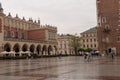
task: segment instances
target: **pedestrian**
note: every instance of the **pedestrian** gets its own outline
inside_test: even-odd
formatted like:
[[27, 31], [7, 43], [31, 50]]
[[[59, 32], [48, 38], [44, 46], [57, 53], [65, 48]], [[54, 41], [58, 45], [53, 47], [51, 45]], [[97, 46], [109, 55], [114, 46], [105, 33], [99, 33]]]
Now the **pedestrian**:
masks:
[[111, 56], [112, 60], [113, 60], [115, 56], [115, 52], [113, 51], [111, 51]]
[[84, 58], [86, 61], [87, 57], [87, 53], [84, 53]]
[[88, 62], [91, 61], [92, 55], [90, 51], [87, 56], [87, 60]]

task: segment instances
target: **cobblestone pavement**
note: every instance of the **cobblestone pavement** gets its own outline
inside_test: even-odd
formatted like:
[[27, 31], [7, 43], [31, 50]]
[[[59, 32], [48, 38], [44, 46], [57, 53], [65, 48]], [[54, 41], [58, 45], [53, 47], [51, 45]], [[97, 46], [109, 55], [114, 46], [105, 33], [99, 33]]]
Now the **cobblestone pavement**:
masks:
[[118, 57], [114, 59], [116, 60], [111, 60], [110, 58], [100, 57], [94, 57], [92, 61], [88, 62], [83, 59], [83, 57], [62, 57], [61, 59], [57, 57], [53, 58], [47, 58], [35, 59], [17, 60], [1, 60], [0, 63], [0, 80], [120, 80], [120, 58]]

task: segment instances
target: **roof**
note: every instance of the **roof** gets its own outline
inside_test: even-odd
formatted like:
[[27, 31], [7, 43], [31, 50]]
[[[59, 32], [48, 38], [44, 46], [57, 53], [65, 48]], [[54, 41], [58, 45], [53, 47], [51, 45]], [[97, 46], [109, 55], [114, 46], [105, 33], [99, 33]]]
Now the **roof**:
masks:
[[97, 27], [92, 27], [94, 28], [91, 28], [88, 30], [81, 33], [82, 34], [96, 33], [97, 31]]

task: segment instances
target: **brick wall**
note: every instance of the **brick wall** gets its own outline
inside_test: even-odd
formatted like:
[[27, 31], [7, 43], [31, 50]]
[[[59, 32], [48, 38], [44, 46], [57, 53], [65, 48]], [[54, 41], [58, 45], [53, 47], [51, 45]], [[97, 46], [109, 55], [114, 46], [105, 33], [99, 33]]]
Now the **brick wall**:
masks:
[[37, 40], [46, 40], [46, 32], [45, 31], [47, 30], [43, 29], [40, 29], [36, 30], [32, 30], [28, 31], [28, 39]]
[[0, 34], [2, 31], [2, 20], [0, 18]]
[[[120, 26], [118, 26], [119, 24], [119, 0], [96, 0], [100, 2], [98, 4], [97, 2], [98, 14], [98, 22], [100, 18], [101, 22], [101, 25], [99, 25], [98, 34], [98, 40], [99, 46], [99, 50], [102, 51], [102, 52], [107, 50], [112, 47], [116, 47], [117, 51], [117, 53], [120, 53], [120, 42], [117, 41], [117, 36], [118, 36], [120, 31], [118, 33], [117, 29], [118, 29], [120, 30]], [[107, 32], [104, 31], [107, 25], [109, 26], [109, 31]], [[106, 18], [106, 22], [102, 22], [103, 18]], [[108, 41], [105, 41], [106, 38], [108, 38]]]

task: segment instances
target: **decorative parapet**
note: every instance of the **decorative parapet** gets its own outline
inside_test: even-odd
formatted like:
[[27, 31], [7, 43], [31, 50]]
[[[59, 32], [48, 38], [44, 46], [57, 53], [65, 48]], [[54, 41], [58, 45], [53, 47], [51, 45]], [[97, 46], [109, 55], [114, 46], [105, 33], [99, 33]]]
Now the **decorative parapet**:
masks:
[[51, 43], [56, 44], [57, 42], [56, 41], [52, 41], [42, 40], [34, 40], [22, 39], [9, 38], [4, 38], [4, 41], [11, 41], [20, 42], [24, 42], [37, 43], [43, 43], [47, 44]]
[[25, 22], [29, 24], [29, 23], [33, 24], [40, 25], [40, 20], [37, 21], [36, 19], [34, 22], [32, 18], [29, 18], [29, 20], [26, 20], [25, 17], [21, 18], [20, 19], [17, 13], [15, 17], [11, 16], [11, 13], [10, 13], [6, 16], [5, 14], [5, 18], [8, 18], [13, 20], [17, 20], [21, 22]]
[[31, 30], [35, 30], [42, 29], [52, 30], [57, 32], [57, 27], [56, 27], [49, 25], [42, 25], [38, 26], [35, 27], [29, 29]]
[[57, 31], [57, 27], [55, 26], [53, 26], [45, 24], [46, 25], [41, 25], [40, 28], [45, 29], [53, 30]]

